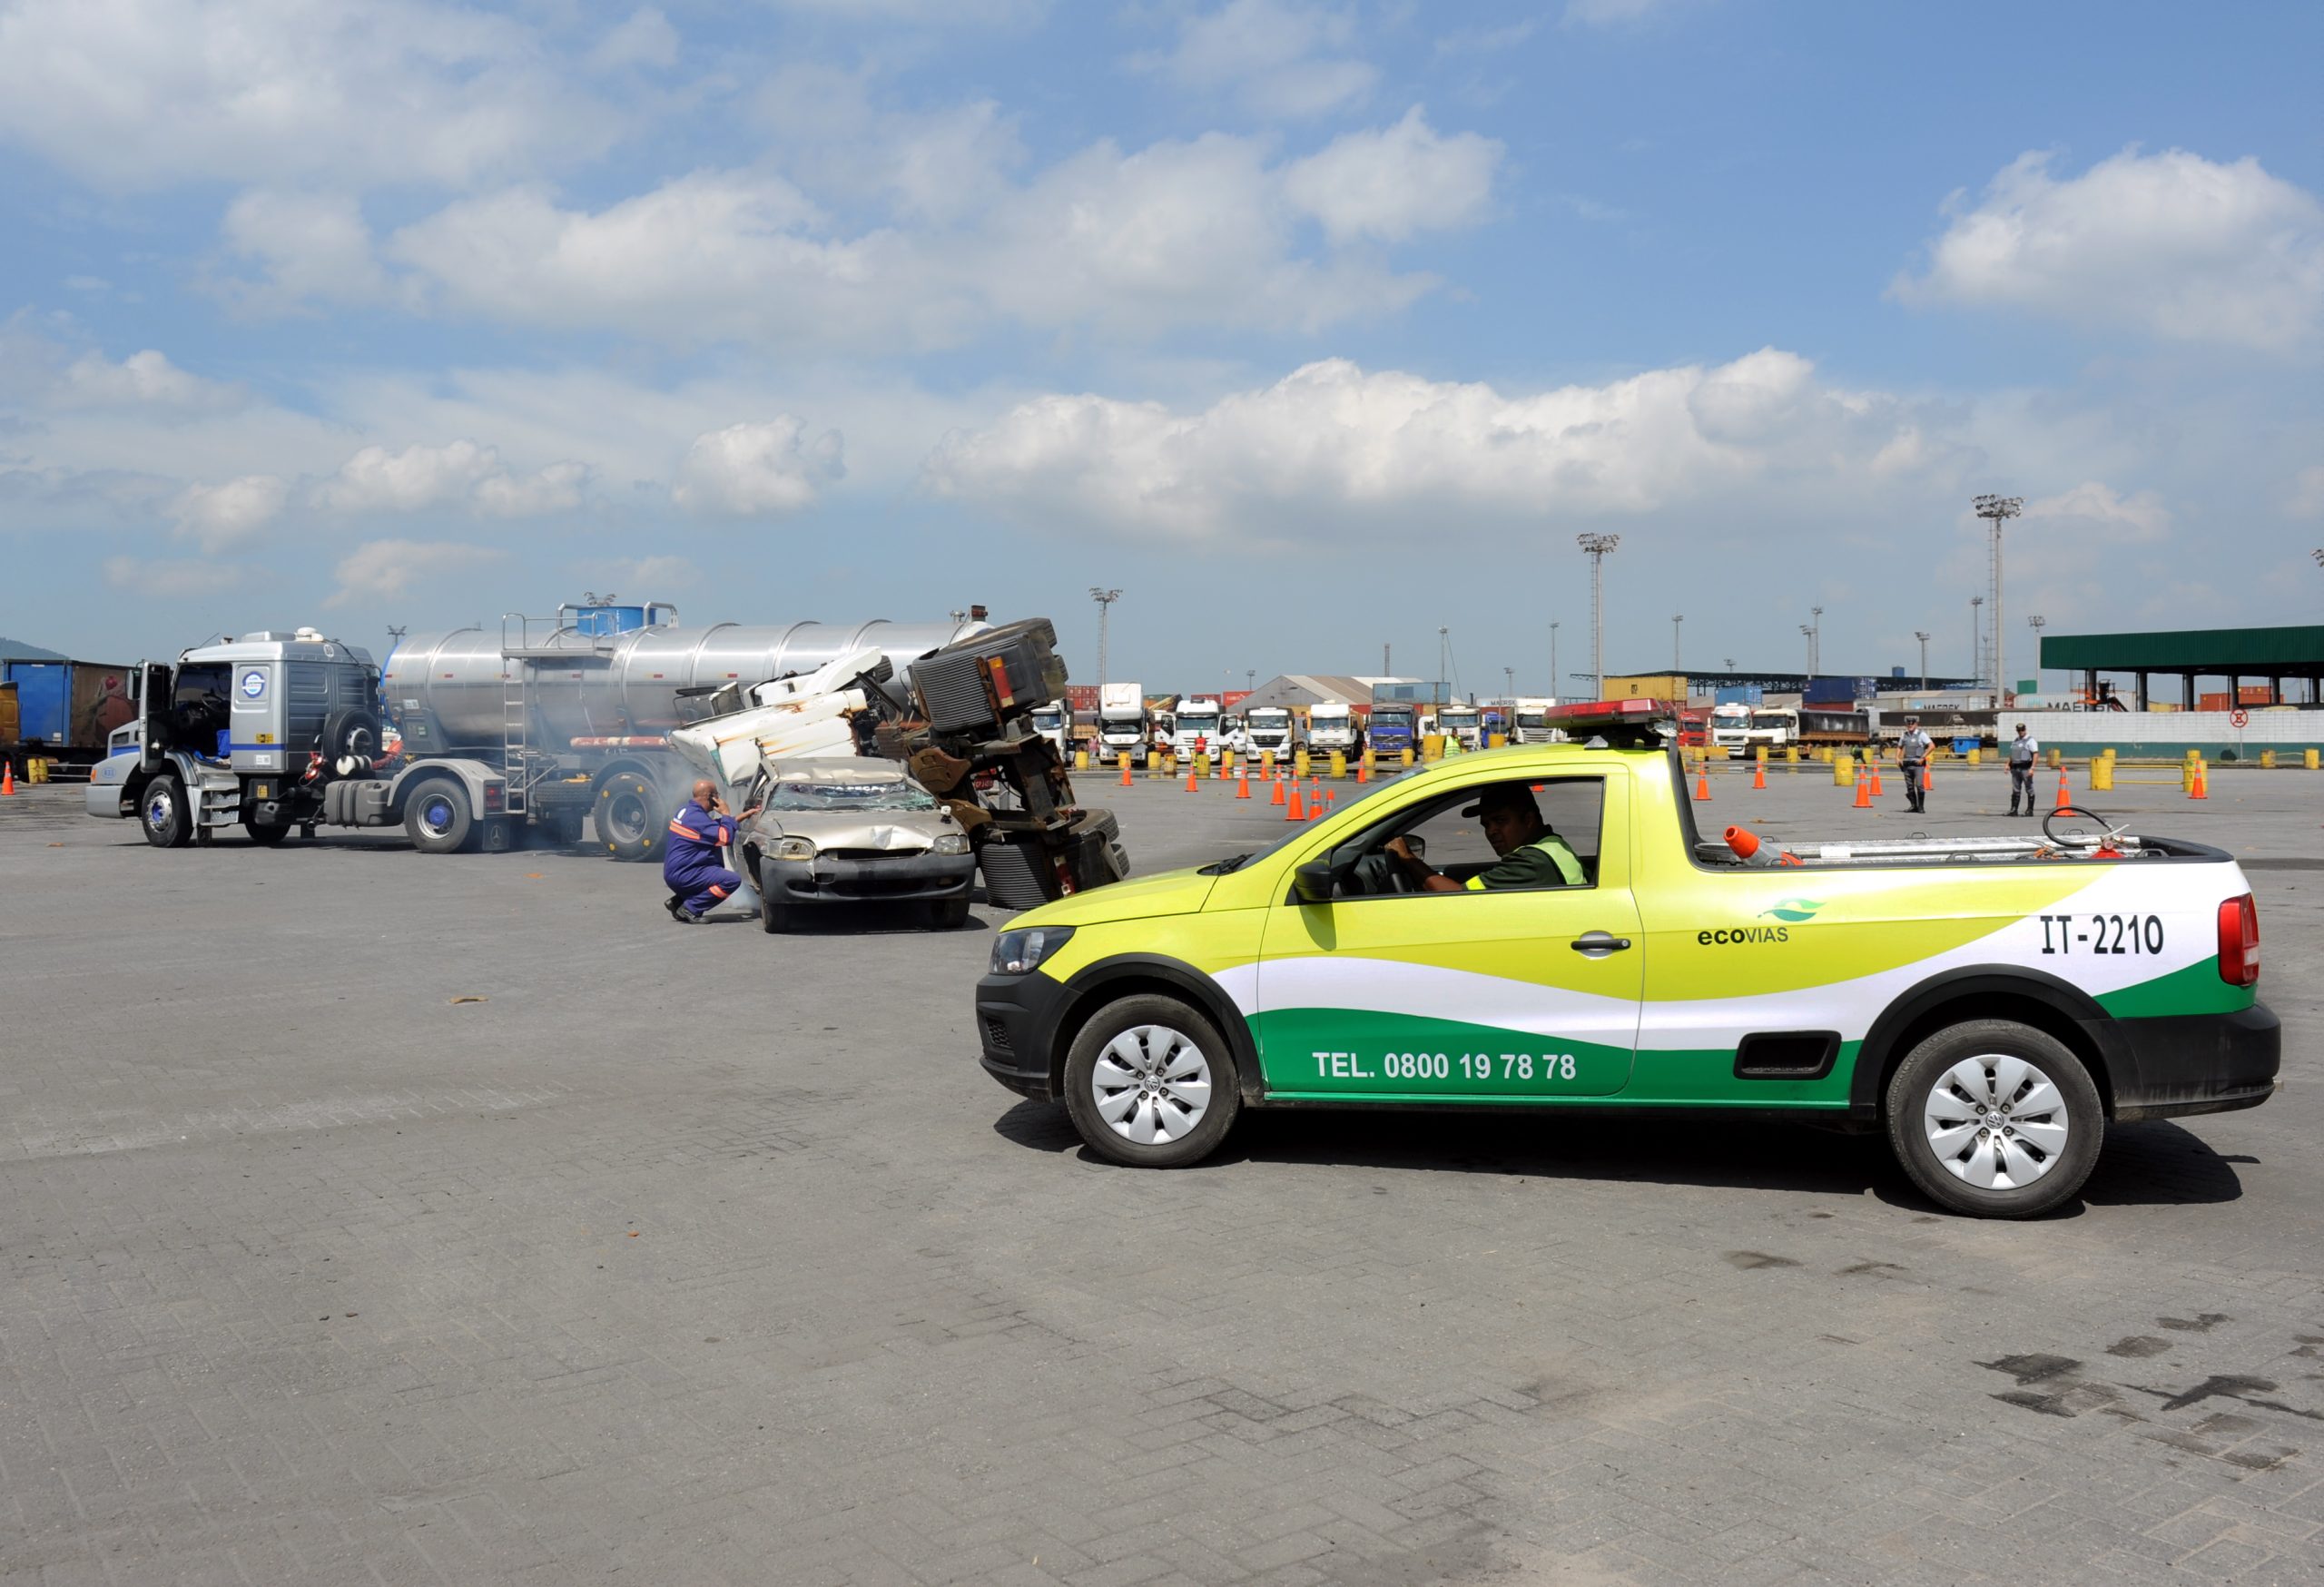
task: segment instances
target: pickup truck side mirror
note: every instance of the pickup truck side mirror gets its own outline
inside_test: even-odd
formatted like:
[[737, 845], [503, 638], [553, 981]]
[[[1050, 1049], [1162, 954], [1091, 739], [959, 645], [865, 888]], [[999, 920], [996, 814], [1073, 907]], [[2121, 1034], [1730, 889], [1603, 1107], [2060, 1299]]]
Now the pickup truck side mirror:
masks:
[[1295, 892], [1303, 904], [1328, 904], [1334, 899], [1336, 879], [1335, 868], [1328, 855], [1298, 866], [1294, 872], [1293, 884]]

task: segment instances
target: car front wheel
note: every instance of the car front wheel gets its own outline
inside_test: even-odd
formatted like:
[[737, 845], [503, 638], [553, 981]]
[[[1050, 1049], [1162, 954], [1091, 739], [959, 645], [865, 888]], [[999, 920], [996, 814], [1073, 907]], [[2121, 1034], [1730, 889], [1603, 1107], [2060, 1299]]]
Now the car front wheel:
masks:
[[2023, 1219], [2053, 1210], [2076, 1195], [2094, 1167], [2102, 1140], [2105, 1113], [2096, 1087], [2075, 1054], [2049, 1034], [2015, 1021], [1984, 1019], [1939, 1030], [1915, 1048], [1894, 1075], [1886, 1093], [1886, 1120], [1892, 1149], [1916, 1187], [1944, 1207], [1971, 1216]]
[[1119, 999], [1101, 1009], [1078, 1031], [1068, 1057], [1063, 1079], [1069, 1115], [1083, 1139], [1097, 1154], [1129, 1167], [1174, 1168], [1191, 1165], [1212, 1154], [1230, 1129], [1240, 1106], [1236, 1061], [1225, 1038], [1207, 1018], [1183, 1001], [1157, 993]]

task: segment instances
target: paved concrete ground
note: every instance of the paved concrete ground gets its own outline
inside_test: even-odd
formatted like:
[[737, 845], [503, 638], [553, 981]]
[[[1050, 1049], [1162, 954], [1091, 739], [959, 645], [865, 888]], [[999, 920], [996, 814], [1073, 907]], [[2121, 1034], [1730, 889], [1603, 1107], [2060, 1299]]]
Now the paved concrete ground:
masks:
[[[2126, 785], [2105, 806], [2238, 852], [2262, 899], [2266, 997], [2287, 1022], [2287, 1089], [2259, 1111], [2117, 1129], [2080, 1206], [2033, 1227], [1935, 1217], [1872, 1141], [1745, 1124], [1308, 1115], [1247, 1119], [1214, 1166], [1169, 1176], [1110, 1169], [1085, 1156], [1057, 1110], [1017, 1102], [976, 1070], [968, 999], [996, 917], [939, 937], [880, 920], [778, 941], [744, 921], [674, 929], [651, 873], [567, 853], [424, 858], [386, 837], [158, 853], [49, 789], [0, 805], [0, 1581], [52, 1582], [2312, 1582], [2324, 1556], [2324, 1103], [2313, 1083], [2324, 1024], [2324, 777], [2222, 770], [2208, 805]], [[1145, 784], [1108, 790], [1142, 870], [1212, 856], [1276, 831], [1269, 811]], [[1903, 828], [1805, 773], [1760, 794], [1719, 777], [1711, 813], [1785, 833]], [[1999, 776], [1940, 774], [1930, 825], [1994, 825]]]

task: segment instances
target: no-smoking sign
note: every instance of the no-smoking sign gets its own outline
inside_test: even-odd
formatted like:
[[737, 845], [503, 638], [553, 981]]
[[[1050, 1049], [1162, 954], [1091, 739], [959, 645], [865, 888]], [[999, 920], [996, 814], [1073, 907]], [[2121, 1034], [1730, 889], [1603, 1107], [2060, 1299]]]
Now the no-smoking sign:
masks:
[[2239, 707], [2230, 711], [2230, 717], [2231, 725], [2240, 730], [2247, 726], [2250, 716], [2247, 710]]

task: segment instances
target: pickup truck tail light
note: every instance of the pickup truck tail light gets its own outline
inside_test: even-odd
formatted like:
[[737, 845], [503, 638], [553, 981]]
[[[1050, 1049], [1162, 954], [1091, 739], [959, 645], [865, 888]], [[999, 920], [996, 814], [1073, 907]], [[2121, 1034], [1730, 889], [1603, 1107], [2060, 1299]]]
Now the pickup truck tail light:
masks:
[[2250, 892], [2223, 902], [2218, 911], [2218, 967], [2221, 979], [2229, 984], [2247, 987], [2256, 984], [2260, 966], [2259, 926], [2254, 896]]

